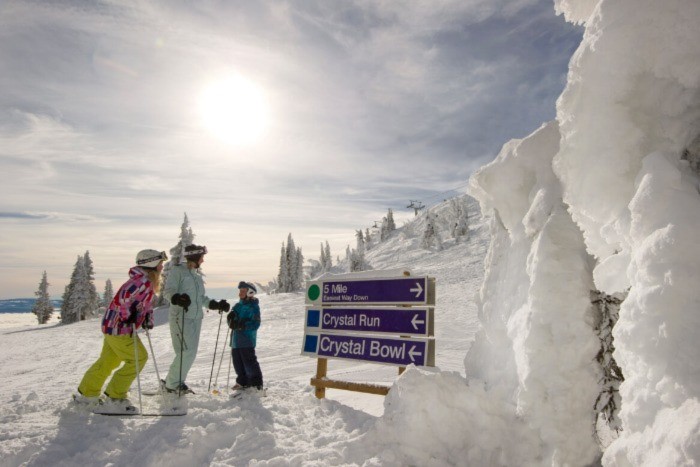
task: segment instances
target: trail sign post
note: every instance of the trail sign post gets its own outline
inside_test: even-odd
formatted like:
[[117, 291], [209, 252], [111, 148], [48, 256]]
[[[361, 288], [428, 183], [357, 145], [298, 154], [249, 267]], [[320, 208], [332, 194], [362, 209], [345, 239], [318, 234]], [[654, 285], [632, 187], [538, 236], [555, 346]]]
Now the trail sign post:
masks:
[[326, 378], [327, 368], [327, 359], [345, 359], [399, 366], [399, 375], [406, 365], [435, 366], [434, 316], [435, 292], [435, 279], [427, 276], [375, 277], [348, 275], [307, 282], [306, 293], [305, 332], [302, 347], [302, 354], [318, 359], [316, 377], [311, 380], [318, 398], [325, 397], [325, 388], [343, 389], [384, 395], [388, 394], [389, 387], [370, 384], [330, 380]]

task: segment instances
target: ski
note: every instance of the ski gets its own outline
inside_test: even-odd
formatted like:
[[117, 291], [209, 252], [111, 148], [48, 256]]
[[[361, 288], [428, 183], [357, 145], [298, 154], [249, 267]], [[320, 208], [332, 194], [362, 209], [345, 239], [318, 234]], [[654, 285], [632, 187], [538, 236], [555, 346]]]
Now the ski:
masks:
[[246, 389], [236, 390], [230, 393], [230, 399], [239, 399], [245, 396], [258, 397], [267, 397], [267, 388], [265, 388], [261, 390]]
[[171, 392], [166, 392], [162, 393], [161, 391], [157, 390], [153, 391], [142, 391], [141, 395], [150, 397], [163, 395], [166, 397], [180, 397], [184, 396], [188, 394], [195, 394], [193, 393], [187, 393], [183, 392], [181, 396], [176, 393], [178, 392], [169, 393]]
[[97, 415], [110, 416], [132, 417], [136, 417], [140, 416], [145, 417], [162, 417], [179, 416], [183, 416], [187, 415], [187, 412], [167, 412], [159, 413], [155, 412], [151, 413], [146, 413], [124, 412], [109, 412], [93, 411], [92, 413]]

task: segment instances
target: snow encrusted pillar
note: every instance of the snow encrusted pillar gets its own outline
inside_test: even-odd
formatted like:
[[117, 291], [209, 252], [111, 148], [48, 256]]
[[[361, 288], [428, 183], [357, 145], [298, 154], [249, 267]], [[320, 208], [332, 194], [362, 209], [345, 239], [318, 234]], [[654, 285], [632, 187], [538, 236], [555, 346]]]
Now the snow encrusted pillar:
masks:
[[630, 289], [613, 332], [616, 350], [614, 355], [626, 379], [620, 386], [622, 433], [605, 451], [603, 465], [694, 465], [700, 462], [700, 345], [696, 344], [700, 331], [700, 200], [698, 174], [682, 156], [700, 132], [700, 2], [696, 0], [648, 0], [584, 1], [573, 8], [575, 1], [555, 0], [555, 8], [571, 21], [585, 24], [584, 40], [571, 60], [567, 87], [557, 103], [557, 114], [561, 135], [561, 147], [552, 164], [561, 183], [563, 197], [576, 224], [583, 232], [587, 249], [598, 260], [594, 272], [595, 288], [609, 294]]
[[493, 215], [492, 230], [493, 239], [487, 260], [485, 281], [481, 293], [480, 316], [483, 327], [465, 360], [467, 378], [481, 379], [492, 397], [500, 397], [504, 405], [512, 405], [517, 415], [534, 435], [538, 442], [527, 449], [544, 465], [588, 465], [601, 454], [594, 438], [594, 404], [599, 392], [597, 381], [600, 375], [594, 361], [599, 346], [594, 331], [594, 314], [589, 294], [593, 288], [592, 259], [587, 253], [581, 232], [571, 218], [562, 202], [560, 187], [551, 167], [552, 159], [559, 149], [560, 136], [556, 122], [550, 122], [523, 140], [515, 140], [506, 144], [496, 160], [483, 168], [471, 178], [471, 194], [480, 201], [484, 213]]

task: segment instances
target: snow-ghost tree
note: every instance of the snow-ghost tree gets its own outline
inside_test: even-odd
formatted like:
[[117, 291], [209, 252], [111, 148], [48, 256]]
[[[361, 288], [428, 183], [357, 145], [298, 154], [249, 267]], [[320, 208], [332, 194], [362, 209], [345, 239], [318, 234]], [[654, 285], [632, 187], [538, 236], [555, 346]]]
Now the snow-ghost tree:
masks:
[[346, 252], [348, 262], [348, 272], [356, 272], [368, 270], [370, 267], [365, 258], [365, 242], [362, 231], [361, 229], [356, 231], [356, 238], [357, 244], [356, 249], [350, 250], [349, 245]]
[[395, 222], [393, 216], [393, 210], [389, 207], [387, 216], [383, 217], [379, 233], [379, 240], [382, 241], [386, 240], [390, 235], [396, 228]]
[[379, 229], [379, 239], [381, 242], [385, 241], [388, 237], [390, 232], [388, 226], [388, 221], [387, 217], [383, 217], [382, 220], [381, 225]]
[[449, 200], [454, 219], [452, 221], [451, 235], [455, 240], [458, 243], [461, 237], [468, 238], [468, 214], [466, 202], [461, 201], [465, 198], [453, 198]]
[[421, 245], [424, 248], [428, 248], [435, 247], [438, 251], [442, 250], [442, 240], [438, 230], [435, 214], [429, 211], [426, 215], [426, 223]]
[[35, 293], [37, 299], [31, 311], [36, 315], [39, 324], [45, 324], [50, 318], [53, 312], [53, 308], [48, 291], [49, 284], [47, 280], [47, 274], [44, 270], [38, 289]]

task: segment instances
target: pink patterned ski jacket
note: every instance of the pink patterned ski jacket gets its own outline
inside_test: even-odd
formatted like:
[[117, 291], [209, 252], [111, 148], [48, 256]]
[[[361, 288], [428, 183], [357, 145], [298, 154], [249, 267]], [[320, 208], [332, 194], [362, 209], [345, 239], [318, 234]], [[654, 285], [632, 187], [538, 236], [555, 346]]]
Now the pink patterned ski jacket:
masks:
[[131, 334], [131, 324], [124, 323], [129, 317], [133, 308], [138, 314], [135, 324], [137, 329], [148, 319], [152, 324], [153, 309], [152, 304], [155, 294], [151, 283], [148, 279], [147, 273], [138, 267], [132, 267], [129, 272], [130, 279], [122, 285], [112, 300], [104, 315], [102, 322], [102, 333], [112, 335], [126, 335]]

